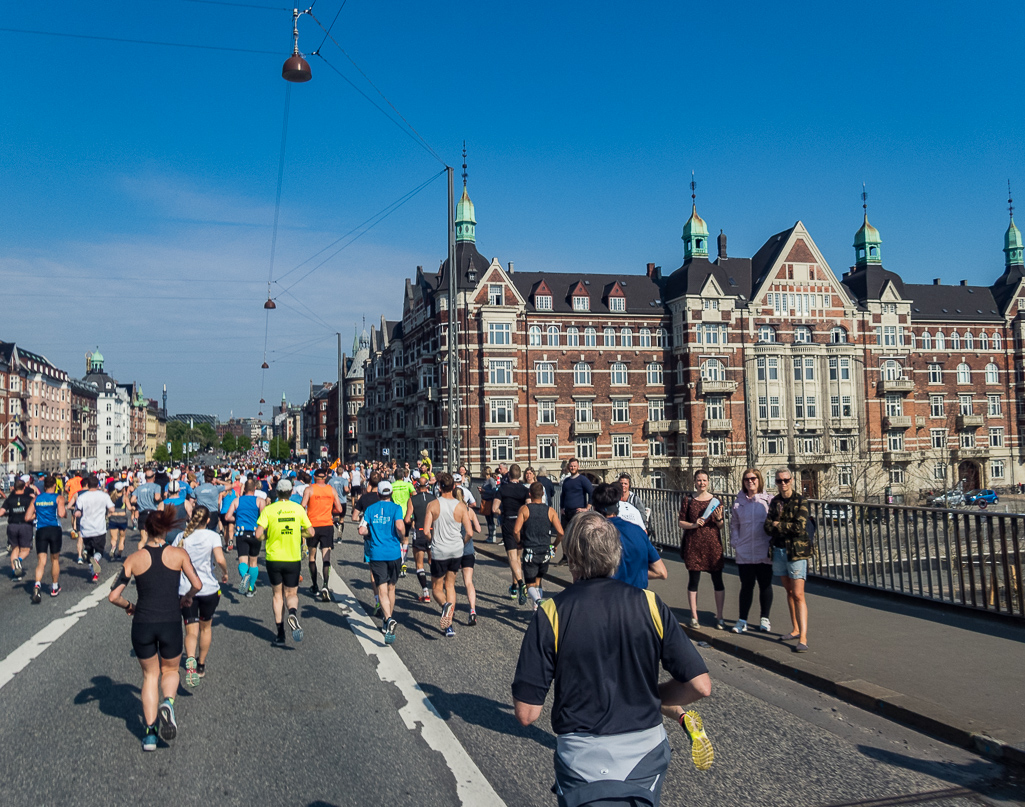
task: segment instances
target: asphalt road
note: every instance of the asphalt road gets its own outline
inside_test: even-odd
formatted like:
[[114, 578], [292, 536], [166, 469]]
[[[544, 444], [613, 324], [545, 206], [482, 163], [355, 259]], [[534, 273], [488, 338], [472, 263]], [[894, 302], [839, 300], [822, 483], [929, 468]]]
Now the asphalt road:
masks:
[[[240, 597], [228, 586], [217, 613], [207, 676], [195, 691], [182, 687], [177, 702], [179, 737], [153, 754], [141, 753], [140, 670], [129, 645], [130, 618], [104, 600], [115, 566], [106, 564], [99, 588], [89, 582], [87, 568], [73, 564], [73, 542], [65, 538], [63, 595], [31, 606], [28, 586], [0, 579], [0, 804], [90, 805], [151, 802], [181, 805], [552, 805], [552, 737], [547, 710], [535, 726], [524, 729], [513, 719], [508, 686], [529, 612], [507, 597], [508, 576], [501, 564], [479, 553], [477, 571], [479, 626], [469, 628], [461, 587], [453, 640], [441, 635], [436, 604], [418, 604], [416, 578], [400, 581], [397, 644], [387, 649], [365, 615], [373, 601], [353, 524], [333, 559], [335, 603], [316, 602], [305, 592], [300, 597], [305, 641], [273, 649], [268, 587], [261, 586], [253, 600]], [[716, 763], [708, 772], [696, 772], [689, 759], [689, 743], [679, 727], [666, 724], [674, 750], [663, 796], [664, 805], [964, 805], [1020, 803], [1020, 783], [1001, 765], [937, 741], [712, 650], [700, 648], [713, 676], [713, 696], [697, 705], [716, 748]]]

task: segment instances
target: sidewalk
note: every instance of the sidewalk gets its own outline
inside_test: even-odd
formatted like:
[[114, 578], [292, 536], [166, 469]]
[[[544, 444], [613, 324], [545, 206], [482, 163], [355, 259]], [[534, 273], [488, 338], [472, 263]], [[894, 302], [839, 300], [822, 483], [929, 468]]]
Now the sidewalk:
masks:
[[[746, 634], [729, 632], [737, 616], [739, 580], [732, 562], [725, 569], [727, 631], [716, 630], [711, 581], [703, 574], [698, 600], [701, 629], [684, 628], [694, 641], [704, 641], [717, 649], [953, 743], [1025, 766], [1025, 625], [988, 616], [815, 579], [808, 581], [806, 592], [809, 610], [809, 653], [797, 654], [776, 639], [791, 630], [783, 587], [775, 579], [771, 634], [750, 629], [759, 620], [757, 588]], [[684, 626], [690, 622], [686, 588], [687, 570], [677, 554], [666, 551], [663, 557], [669, 572], [668, 581], [653, 581], [650, 587], [672, 608]], [[565, 586], [571, 582], [567, 566], [552, 567], [548, 578]], [[502, 546], [477, 542], [477, 550], [504, 560]]]

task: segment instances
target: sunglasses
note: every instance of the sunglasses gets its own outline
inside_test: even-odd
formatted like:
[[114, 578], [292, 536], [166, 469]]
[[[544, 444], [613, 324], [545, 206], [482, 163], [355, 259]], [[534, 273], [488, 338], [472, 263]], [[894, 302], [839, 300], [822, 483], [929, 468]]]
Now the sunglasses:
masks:
[[788, 484], [793, 480], [790, 478], [777, 478], [775, 481], [777, 485], [782, 484]]

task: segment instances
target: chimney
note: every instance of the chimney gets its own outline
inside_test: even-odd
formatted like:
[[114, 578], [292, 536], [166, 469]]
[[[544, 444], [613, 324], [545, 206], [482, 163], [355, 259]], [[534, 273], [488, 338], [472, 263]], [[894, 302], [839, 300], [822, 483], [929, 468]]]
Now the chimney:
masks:
[[646, 276], [651, 279], [654, 273], [655, 264], [650, 262], [646, 264]]
[[727, 260], [727, 238], [722, 230], [717, 238], [718, 252], [718, 257], [720, 261]]
[[509, 261], [508, 264], [508, 274], [513, 274], [514, 272], [514, 265], [513, 261]]
[[937, 285], [935, 286], [941, 285], [941, 279], [939, 278], [934, 278], [933, 281], [933, 285]]
[[962, 279], [961, 281], [960, 279], [960, 286], [967, 286], [967, 281], [966, 279]]

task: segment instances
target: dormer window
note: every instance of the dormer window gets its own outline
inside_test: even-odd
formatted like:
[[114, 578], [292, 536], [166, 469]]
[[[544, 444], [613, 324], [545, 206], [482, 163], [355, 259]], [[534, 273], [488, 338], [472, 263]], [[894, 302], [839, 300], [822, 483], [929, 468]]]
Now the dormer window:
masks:
[[499, 284], [491, 284], [488, 288], [488, 304], [498, 306], [504, 305], [504, 287]]
[[535, 309], [541, 311], [551, 311], [553, 307], [553, 298], [549, 295], [537, 295], [535, 298]]
[[572, 297], [572, 305], [574, 311], [589, 311], [589, 297], [581, 295]]
[[609, 309], [613, 312], [625, 312], [626, 308], [625, 302], [625, 298], [621, 297], [609, 297]]

